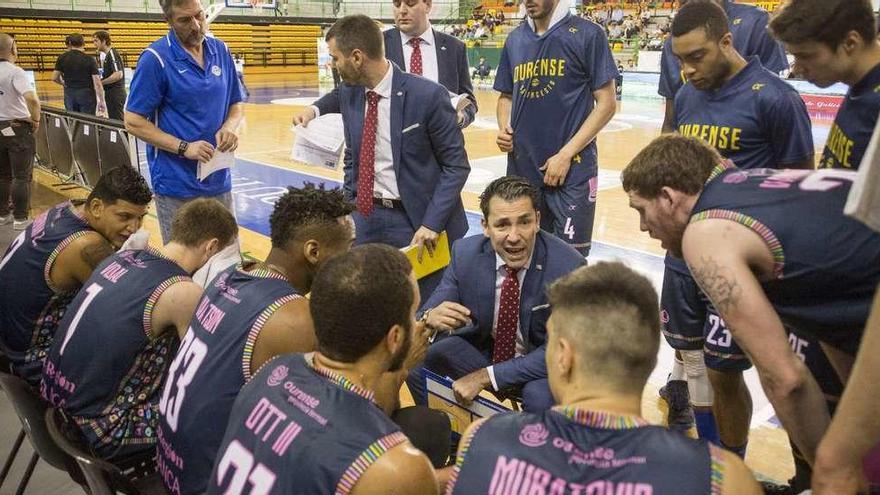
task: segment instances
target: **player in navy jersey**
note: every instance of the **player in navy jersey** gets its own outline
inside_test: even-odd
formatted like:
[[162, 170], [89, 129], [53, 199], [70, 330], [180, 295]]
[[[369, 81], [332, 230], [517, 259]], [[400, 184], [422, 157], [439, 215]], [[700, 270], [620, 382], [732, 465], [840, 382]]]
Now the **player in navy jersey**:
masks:
[[[756, 6], [737, 3], [731, 0], [708, 0], [724, 8], [729, 21], [729, 27], [733, 36], [733, 47], [745, 58], [757, 56], [761, 64], [771, 72], [778, 74], [788, 69], [789, 65], [783, 48], [766, 30], [770, 14]], [[664, 132], [674, 132], [674, 100], [678, 91], [687, 81], [686, 75], [682, 72], [679, 60], [673, 52], [671, 36], [664, 43], [661, 58], [661, 70], [658, 93], [666, 99], [666, 110], [662, 128]], [[689, 2], [681, 0], [682, 7]]]
[[[680, 9], [671, 26], [673, 51], [688, 81], [675, 96], [675, 126], [679, 134], [701, 138], [741, 168], [813, 168], [813, 144], [810, 119], [803, 101], [797, 91], [763, 66], [755, 55], [747, 61], [736, 51], [728, 20], [722, 8], [710, 1], [691, 1]], [[752, 408], [742, 372], [752, 366], [729, 336], [714, 308], [689, 308], [689, 301], [702, 306], [704, 302], [684, 262], [667, 254], [662, 305], [672, 324], [666, 329], [670, 344], [680, 352], [687, 376], [700, 437], [711, 438], [713, 432], [704, 407], [712, 403], [722, 444], [744, 456]], [[702, 368], [709, 367], [710, 390]], [[703, 316], [686, 323], [690, 314]], [[692, 290], [695, 294], [682, 294], [682, 290]]]
[[437, 494], [438, 484], [428, 459], [416, 449], [383, 410], [379, 390], [409, 364], [421, 360], [428, 339], [423, 325], [414, 320], [420, 297], [410, 262], [398, 251], [385, 245], [365, 244], [325, 262], [312, 285], [310, 309], [318, 342], [318, 351], [311, 354], [289, 354], [270, 361], [244, 386], [235, 403], [206, 493], [315, 494], [402, 493]]
[[870, 0], [794, 0], [787, 3], [769, 24], [775, 36], [783, 42], [787, 51], [794, 56], [795, 62], [793, 73], [820, 87], [826, 87], [841, 81], [850, 87], [829, 133], [819, 166], [825, 168], [857, 169], [860, 165], [880, 113], [880, 41], [876, 39], [877, 25]]
[[640, 417], [642, 392], [655, 365], [659, 346], [660, 324], [656, 293], [650, 281], [619, 263], [601, 262], [593, 266], [580, 268], [554, 283], [548, 291], [552, 312], [548, 322], [547, 370], [551, 389], [559, 406], [540, 414], [506, 414], [472, 423], [464, 435], [448, 490], [449, 494], [491, 493], [500, 495], [525, 493], [584, 494], [762, 494], [747, 467], [733, 454], [702, 440], [694, 440], [649, 423]]
[[530, 0], [525, 4], [529, 19], [508, 35], [502, 51], [494, 86], [500, 93], [497, 108], [498, 134], [497, 143], [501, 151], [508, 153], [507, 174], [525, 177], [542, 191], [541, 228], [561, 238], [585, 255], [589, 253], [598, 184], [598, 171], [596, 137], [616, 112], [615, 80], [618, 75], [603, 29], [592, 22], [570, 14], [565, 3], [558, 0]]
[[814, 378], [790, 347], [783, 325], [820, 342], [835, 370], [850, 369], [880, 276], [880, 235], [843, 214], [843, 207], [856, 172], [836, 170], [740, 170], [699, 139], [668, 135], [656, 139], [633, 159], [623, 172], [623, 186], [630, 197], [630, 205], [640, 213], [641, 226], [675, 255], [683, 255], [694, 277], [726, 323], [731, 335], [755, 364], [766, 393], [789, 435], [809, 462], [813, 460], [817, 443], [830, 421], [824, 398]]
[[161, 249], [125, 250], [110, 257], [98, 266], [71, 304], [59, 326], [57, 335], [47, 356], [40, 387], [41, 396], [51, 405], [62, 410], [79, 426], [87, 443], [98, 456], [114, 463], [143, 455], [152, 458], [155, 452], [159, 391], [180, 338], [185, 332], [203, 290], [189, 279], [209, 258], [234, 240], [238, 229], [234, 217], [221, 203], [213, 199], [198, 199], [187, 204], [178, 211], [172, 223], [171, 241]]
[[32, 224], [13, 241], [0, 261], [0, 349], [10, 360], [13, 372], [35, 387], [39, 385], [43, 361], [67, 306], [97, 265], [121, 246], [130, 235], [139, 229], [152, 197], [147, 184], [137, 171], [129, 167], [121, 166], [103, 174], [85, 201], [67, 201], [51, 208], [35, 219]]
[[159, 410], [162, 416], [158, 426], [158, 464], [167, 490], [175, 495], [200, 494], [204, 492], [234, 402], [240, 389], [269, 359], [282, 354], [312, 352], [316, 345], [307, 299], [301, 297], [311, 291], [312, 281], [319, 267], [328, 259], [350, 249], [354, 236], [350, 216], [354, 206], [344, 200], [341, 190], [326, 190], [307, 183], [301, 190], [292, 188], [276, 202], [270, 221], [272, 247], [265, 262], [251, 262], [232, 267], [219, 274], [207, 288], [181, 347], [171, 365], [169, 377], [162, 390]]

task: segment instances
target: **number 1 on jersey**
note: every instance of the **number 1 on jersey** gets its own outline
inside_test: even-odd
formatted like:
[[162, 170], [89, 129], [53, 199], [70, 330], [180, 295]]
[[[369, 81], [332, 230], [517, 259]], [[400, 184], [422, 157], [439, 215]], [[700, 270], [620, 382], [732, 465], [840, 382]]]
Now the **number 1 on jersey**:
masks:
[[82, 302], [70, 324], [70, 325], [65, 335], [59, 354], [63, 355], [65, 349], [68, 343], [75, 331], [85, 311], [93, 301], [97, 295], [104, 289], [97, 283], [93, 283], [84, 290], [88, 294]]

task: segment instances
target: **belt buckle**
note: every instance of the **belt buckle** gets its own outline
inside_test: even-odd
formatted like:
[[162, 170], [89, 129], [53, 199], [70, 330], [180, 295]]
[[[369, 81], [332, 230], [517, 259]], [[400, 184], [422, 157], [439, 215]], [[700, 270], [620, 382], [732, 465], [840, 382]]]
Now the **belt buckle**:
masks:
[[384, 198], [383, 198], [381, 200], [383, 207], [390, 209], [394, 209], [393, 200]]

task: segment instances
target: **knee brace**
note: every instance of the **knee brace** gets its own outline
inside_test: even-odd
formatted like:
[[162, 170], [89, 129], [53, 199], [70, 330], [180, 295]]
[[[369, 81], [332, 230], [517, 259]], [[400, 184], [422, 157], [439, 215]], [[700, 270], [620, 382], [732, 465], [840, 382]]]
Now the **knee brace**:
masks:
[[687, 379], [688, 387], [691, 403], [694, 407], [711, 407], [713, 400], [713, 391], [707, 373], [702, 350], [690, 351], [681, 350], [681, 354]]

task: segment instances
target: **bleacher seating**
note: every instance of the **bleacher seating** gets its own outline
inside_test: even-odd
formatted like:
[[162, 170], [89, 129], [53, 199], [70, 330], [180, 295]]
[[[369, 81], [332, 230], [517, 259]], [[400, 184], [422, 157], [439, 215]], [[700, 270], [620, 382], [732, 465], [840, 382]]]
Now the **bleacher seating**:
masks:
[[[62, 20], [23, 18], [2, 18], [0, 22], [0, 31], [14, 35], [19, 49], [19, 63], [23, 68], [37, 71], [41, 79], [47, 78], [53, 68], [56, 58], [65, 50], [64, 39], [67, 34], [80, 33], [85, 37], [87, 52], [94, 53], [91, 45], [92, 33], [102, 29], [110, 31], [114, 46], [122, 56], [127, 67], [134, 67], [140, 54], [145, 47], [168, 32], [168, 25], [161, 22], [137, 21], [122, 21], [86, 22], [74, 20]], [[216, 22], [211, 25], [211, 33], [226, 42], [233, 54], [240, 55], [245, 58], [249, 72], [276, 72], [280, 70], [287, 72], [315, 71], [317, 62], [317, 39], [322, 33], [319, 25], [260, 25]]]

